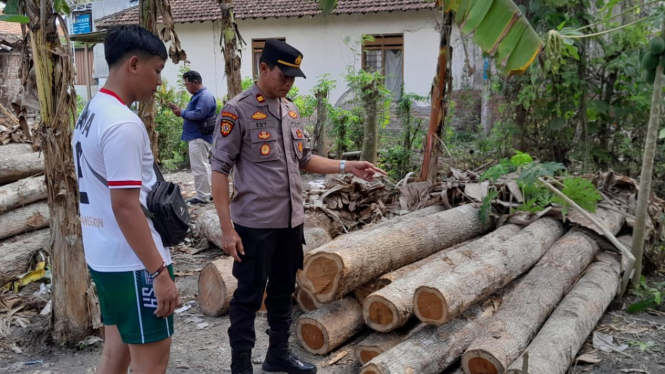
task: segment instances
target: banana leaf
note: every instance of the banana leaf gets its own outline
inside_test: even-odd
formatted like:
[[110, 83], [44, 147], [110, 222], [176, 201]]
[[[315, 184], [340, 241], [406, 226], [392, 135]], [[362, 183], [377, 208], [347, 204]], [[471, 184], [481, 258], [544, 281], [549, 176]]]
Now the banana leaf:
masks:
[[512, 0], [444, 0], [442, 4], [442, 11], [455, 13], [455, 22], [459, 24], [463, 34], [474, 33], [473, 40], [484, 52], [497, 59], [497, 67], [499, 72], [509, 76], [522, 73], [533, 63], [543, 47], [543, 43], [539, 36]]

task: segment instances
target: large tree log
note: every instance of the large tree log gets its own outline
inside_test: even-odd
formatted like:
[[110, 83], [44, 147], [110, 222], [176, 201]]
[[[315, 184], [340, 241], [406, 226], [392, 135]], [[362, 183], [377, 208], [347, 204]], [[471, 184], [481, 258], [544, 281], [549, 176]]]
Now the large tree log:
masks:
[[296, 293], [295, 294], [295, 298], [297, 303], [304, 312], [311, 312], [316, 310], [324, 304], [319, 304], [309, 291], [301, 287], [297, 287]]
[[366, 225], [362, 230], [374, 229], [382, 227], [390, 226], [408, 219], [420, 218], [445, 211], [446, 210], [445, 206], [441, 205], [433, 205], [428, 207], [417, 210], [406, 214], [382, 221], [378, 223]]
[[203, 314], [207, 316], [216, 317], [221, 315], [227, 312], [230, 306], [230, 302], [234, 292], [237, 288], [237, 280], [232, 274], [233, 258], [226, 256], [217, 259], [205, 266], [201, 272], [198, 279], [199, 303]]
[[50, 234], [48, 228], [34, 232], [10, 238], [0, 243], [0, 286], [2, 286], [19, 275], [25, 273], [28, 269], [31, 258], [36, 251], [43, 250], [48, 250], [48, 246]]
[[[528, 374], [563, 374], [567, 371], [575, 356], [615, 296], [620, 285], [620, 267], [619, 260], [612, 255], [603, 253], [598, 256], [600, 261], [592, 264], [584, 275], [563, 299], [536, 336], [527, 349], [529, 353]], [[522, 359], [518, 359], [509, 366], [507, 374], [522, 374]]]
[[[523, 279], [519, 287], [505, 297], [500, 309], [493, 319], [484, 330], [472, 343], [462, 358], [462, 366], [467, 374], [492, 374], [505, 372], [509, 364], [518, 358], [543, 323], [573, 283], [593, 260], [600, 247], [595, 239], [582, 230], [571, 232], [556, 242], [529, 273]], [[624, 215], [599, 208], [596, 215], [610, 232], [616, 236], [624, 222]]]
[[[306, 253], [317, 247], [330, 241], [332, 237], [328, 229], [335, 231], [334, 226], [327, 224], [324, 219], [316, 216], [313, 223], [306, 223], [304, 231], [305, 239], [307, 244], [303, 246], [304, 253]], [[200, 215], [196, 222], [200, 234], [204, 236], [209, 241], [221, 249], [223, 244], [221, 227], [216, 210], [212, 209], [206, 211]], [[319, 224], [324, 226], [317, 226]]]
[[433, 279], [418, 288], [414, 296], [414, 310], [417, 317], [423, 322], [441, 325], [451, 320], [475, 303], [496, 291], [532, 267], [563, 234], [563, 227], [560, 222], [548, 217], [537, 220], [519, 233], [487, 253], [460, 264], [449, 272]]
[[401, 342], [411, 334], [421, 328], [425, 328], [425, 324], [413, 323], [389, 333], [384, 333], [374, 332], [355, 346], [354, 352], [357, 359], [361, 365], [365, 365], [369, 361], [393, 347]]
[[0, 161], [0, 185], [17, 181], [21, 179], [37, 175], [44, 172], [44, 161], [41, 153], [37, 152], [27, 153], [12, 155], [1, 160]]
[[457, 208], [424, 217], [407, 220], [388, 226], [377, 228], [366, 233], [361, 231], [348, 234], [318, 248], [310, 253], [305, 262], [303, 273], [299, 278], [300, 286], [309, 289], [319, 302], [327, 303], [335, 300], [383, 274], [419, 260], [441, 250], [479, 235], [491, 229], [491, 224], [485, 224], [480, 220], [477, 209], [468, 204]]
[[26, 143], [13, 143], [0, 146], [0, 160], [2, 160], [15, 157], [21, 154], [34, 153], [32, 146], [32, 144]]
[[0, 187], [0, 214], [36, 201], [45, 200], [47, 196], [47, 191], [44, 176], [33, 178], [26, 178], [10, 184], [4, 185]]
[[447, 273], [457, 265], [466, 262], [471, 258], [480, 256], [484, 253], [491, 251], [499, 244], [507, 240], [518, 233], [522, 229], [516, 225], [505, 225], [479, 239], [470, 241], [456, 246], [452, 249], [437, 253], [415, 263], [402, 268], [394, 273], [406, 268], [406, 271], [394, 278], [390, 284], [368, 296], [363, 304], [363, 316], [366, 324], [372, 329], [382, 332], [388, 332], [404, 325], [413, 315], [413, 298], [418, 287], [429, 280], [439, 275]]
[[361, 305], [352, 297], [347, 297], [323, 306], [315, 311], [303, 315], [298, 319], [296, 329], [297, 336], [301, 346], [311, 353], [322, 355], [330, 352], [341, 345], [364, 328]]
[[32, 231], [49, 226], [50, 212], [46, 202], [39, 202], [7, 212], [7, 213], [0, 215], [0, 240], [11, 236]]
[[476, 333], [487, 322], [494, 312], [494, 306], [490, 302], [488, 307], [475, 306], [468, 310], [461, 316], [442, 326], [429, 325], [414, 333], [402, 342], [368, 362], [361, 370], [361, 374], [439, 374], [458, 359], [474, 338]]

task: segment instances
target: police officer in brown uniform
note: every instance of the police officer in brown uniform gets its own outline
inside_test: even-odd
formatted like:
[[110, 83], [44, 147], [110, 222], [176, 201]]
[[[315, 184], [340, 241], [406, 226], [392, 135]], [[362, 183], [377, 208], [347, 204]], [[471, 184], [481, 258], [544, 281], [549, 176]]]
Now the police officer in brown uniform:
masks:
[[[350, 173], [369, 181], [373, 180], [376, 173], [386, 174], [369, 162], [329, 160], [312, 154], [305, 138], [303, 123], [296, 106], [285, 98], [297, 77], [305, 77], [300, 67], [303, 57], [298, 50], [283, 42], [271, 39], [266, 42], [260, 60], [260, 75], [256, 84], [227, 103], [219, 114], [212, 157], [212, 191], [223, 234], [223, 250], [235, 259], [233, 274], [238, 280], [238, 287], [231, 300], [229, 337], [232, 350], [231, 374], [252, 374], [251, 353], [255, 343], [254, 319], [263, 299], [264, 290], [267, 290], [266, 304], [269, 327], [269, 348], [262, 367], [263, 371], [305, 374], [317, 373], [316, 366], [299, 360], [289, 349], [288, 340], [290, 335], [292, 295], [294, 291], [296, 271], [303, 265], [303, 235], [304, 212], [300, 169], [319, 174]], [[237, 195], [230, 202], [228, 176], [233, 167]]]

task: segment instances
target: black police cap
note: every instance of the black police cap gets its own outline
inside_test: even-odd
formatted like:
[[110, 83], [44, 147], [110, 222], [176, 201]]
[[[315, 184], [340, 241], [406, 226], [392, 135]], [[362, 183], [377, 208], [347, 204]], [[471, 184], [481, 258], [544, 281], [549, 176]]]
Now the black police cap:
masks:
[[278, 66], [283, 73], [288, 76], [307, 78], [300, 68], [300, 66], [303, 58], [302, 53], [293, 47], [286, 43], [275, 39], [267, 39], [261, 55], [261, 60], [272, 64]]

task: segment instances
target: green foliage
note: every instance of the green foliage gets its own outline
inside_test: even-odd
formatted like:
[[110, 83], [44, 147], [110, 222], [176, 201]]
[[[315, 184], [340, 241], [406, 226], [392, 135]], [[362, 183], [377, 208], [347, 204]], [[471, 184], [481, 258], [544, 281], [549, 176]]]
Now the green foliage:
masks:
[[520, 152], [521, 151], [516, 151], [517, 153], [510, 160], [513, 167], [518, 168], [531, 163], [533, 162], [533, 159], [529, 154]]
[[663, 300], [663, 292], [665, 288], [665, 282], [658, 283], [654, 283], [650, 287], [643, 275], [641, 278], [640, 284], [636, 286], [632, 293], [640, 298], [640, 300], [628, 306], [625, 310], [629, 313], [636, 313], [644, 311], [651, 308], [656, 308], [660, 306]]
[[245, 77], [241, 82], [241, 87], [242, 91], [245, 91], [251, 87], [254, 83], [254, 79], [250, 77]]
[[[579, 205], [582, 208], [595, 214], [597, 201], [601, 201], [602, 197], [593, 184], [588, 180], [581, 177], [565, 177], [563, 183], [562, 193]], [[565, 217], [570, 206], [570, 205], [561, 198], [555, 195], [552, 200], [553, 202], [561, 205], [562, 213]]]
[[487, 222], [489, 218], [491, 211], [491, 202], [498, 197], [498, 192], [494, 189], [490, 189], [486, 197], [482, 201], [481, 205], [479, 209], [479, 215], [482, 222]]
[[481, 181], [490, 180], [494, 183], [501, 177], [511, 172], [512, 168], [512, 164], [508, 159], [503, 159], [498, 164], [491, 167], [487, 170], [481, 175]]
[[535, 185], [538, 180], [538, 178], [542, 178], [554, 176], [555, 173], [560, 170], [565, 170], [565, 166], [563, 164], [552, 162], [548, 162], [540, 163], [532, 162], [531, 164], [525, 165], [517, 181], [523, 183], [526, 185]]
[[[159, 141], [160, 157], [163, 167], [167, 170], [174, 170], [186, 166], [188, 162], [188, 146], [187, 142], [181, 140], [183, 122], [181, 117], [176, 117], [168, 106], [168, 103], [175, 103], [179, 108], [184, 108], [188, 105], [191, 95], [184, 89], [182, 78], [179, 79], [176, 87], [170, 86], [165, 79], [155, 95], [156, 105], [156, 116], [155, 114], [156, 129], [159, 134], [158, 143]], [[180, 68], [179, 78], [189, 69], [186, 65]], [[221, 100], [217, 99], [218, 112], [221, 108]]]

